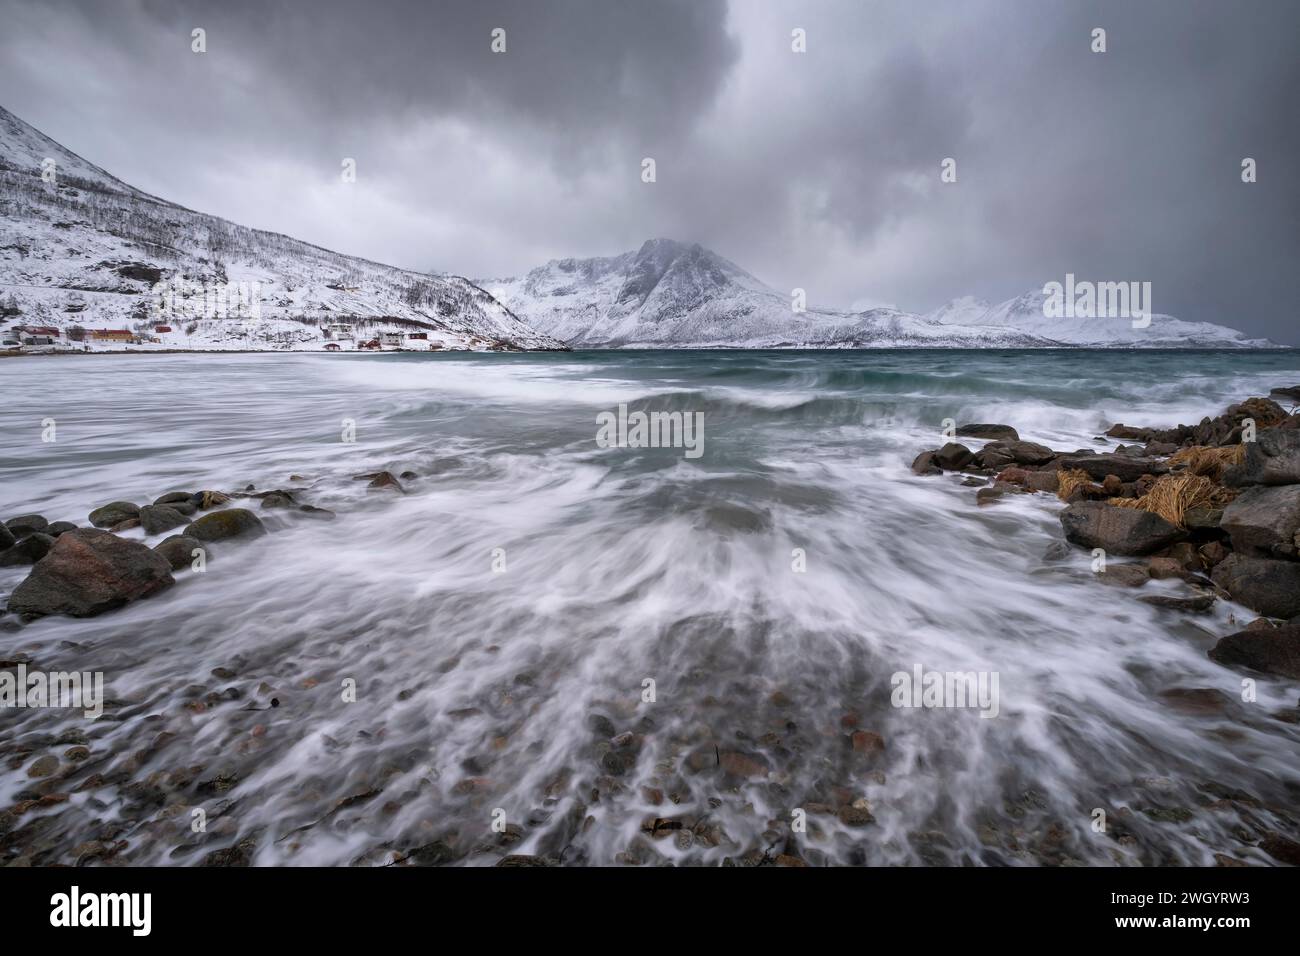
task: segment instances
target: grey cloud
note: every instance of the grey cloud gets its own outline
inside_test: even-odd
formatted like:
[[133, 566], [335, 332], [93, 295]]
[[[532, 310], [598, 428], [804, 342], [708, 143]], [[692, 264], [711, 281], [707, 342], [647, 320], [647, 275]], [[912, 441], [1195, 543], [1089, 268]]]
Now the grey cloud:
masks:
[[[0, 1], [0, 78], [5, 106], [128, 181], [191, 206], [380, 260], [483, 276], [517, 273], [550, 257], [617, 253], [658, 234], [700, 241], [779, 287], [803, 286], [820, 305], [871, 299], [923, 311], [961, 293], [1001, 299], [1065, 274], [1152, 280], [1157, 308], [1193, 320], [1217, 321], [1286, 342], [1299, 341], [1291, 280], [1300, 251], [1300, 185], [1291, 173], [1300, 137], [1294, 118], [1300, 82], [1300, 5], [1280, 0], [1238, 4], [1203, 0], [866, 3], [861, 0], [687, 0], [651, 3], [550, 0], [343, 3], [131, 0], [121, 3]], [[341, 155], [359, 158], [359, 190], [344, 195], [334, 185]], [[192, 56], [187, 36], [194, 25], [208, 29], [209, 54]], [[939, 162], [949, 155], [958, 161], [958, 184], [939, 184]], [[1243, 156], [1259, 160], [1259, 183], [1239, 181]], [[489, 53], [489, 30], [507, 29], [508, 53]], [[641, 157], [657, 158], [659, 182], [639, 181]], [[808, 30], [808, 53], [790, 52], [790, 29]], [[1106, 27], [1109, 52], [1090, 53], [1089, 33]]]

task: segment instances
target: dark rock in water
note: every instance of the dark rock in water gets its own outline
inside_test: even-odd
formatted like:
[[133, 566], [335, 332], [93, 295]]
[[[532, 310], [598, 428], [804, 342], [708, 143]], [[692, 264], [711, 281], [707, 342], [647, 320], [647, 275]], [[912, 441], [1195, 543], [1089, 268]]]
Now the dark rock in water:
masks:
[[13, 532], [6, 526], [0, 523], [0, 551], [9, 548], [15, 543], [17, 539]]
[[1123, 508], [1096, 501], [1083, 501], [1070, 505], [1059, 515], [1067, 540], [1088, 548], [1103, 548], [1108, 554], [1129, 555], [1147, 555], [1179, 540], [1185, 536], [1183, 531], [1156, 514], [1132, 508]]
[[1140, 587], [1147, 583], [1150, 575], [1146, 566], [1138, 564], [1126, 564], [1108, 563], [1103, 571], [1098, 572], [1096, 576], [1098, 580], [1107, 585], [1122, 587]]
[[1150, 605], [1166, 609], [1192, 613], [1202, 613], [1209, 610], [1215, 602], [1215, 596], [1208, 594], [1200, 594], [1192, 596], [1160, 595], [1140, 595], [1138, 600]]
[[1300, 552], [1300, 485], [1268, 486], [1250, 486], [1224, 509], [1220, 527], [1229, 534], [1233, 547], [1238, 553], [1261, 557], [1275, 557], [1295, 559]]
[[108, 529], [114, 533], [119, 533], [139, 527], [141, 523], [138, 517], [126, 519], [118, 523], [113, 525]]
[[190, 503], [200, 510], [205, 511], [230, 501], [231, 497], [223, 492], [208, 490], [193, 493], [190, 498]]
[[413, 480], [417, 478], [418, 474], [411, 470], [407, 470], [400, 473], [399, 477], [403, 480]]
[[985, 445], [975, 457], [978, 464], [988, 467], [1003, 467], [1011, 463], [1022, 465], [1044, 465], [1057, 457], [1057, 453], [1046, 446], [1033, 442], [1018, 440], [998, 440]]
[[1023, 493], [1023, 489], [1019, 486], [1006, 481], [995, 481], [992, 485], [981, 488], [976, 492], [976, 503], [982, 506], [990, 504], [1008, 494], [1016, 494]]
[[1249, 557], [1234, 553], [1216, 565], [1211, 575], [1213, 582], [1228, 592], [1234, 600], [1262, 614], [1272, 617], [1287, 619], [1300, 614], [1300, 562]]
[[107, 528], [138, 517], [140, 508], [132, 502], [115, 501], [96, 509], [89, 514], [88, 519], [95, 528]]
[[8, 567], [28, 565], [34, 564], [47, 554], [55, 542], [55, 538], [43, 533], [32, 533], [16, 542], [13, 546], [0, 553], [0, 567]]
[[989, 479], [975, 476], [968, 476], [962, 480], [961, 485], [968, 487], [983, 487], [989, 485]]
[[141, 508], [139, 515], [140, 524], [146, 533], [150, 535], [162, 533], [188, 523], [187, 517], [168, 505], [149, 505]]
[[153, 504], [158, 505], [172, 505], [183, 502], [187, 503], [191, 501], [194, 493], [175, 491], [163, 494], [154, 500]]
[[1226, 666], [1246, 667], [1261, 672], [1300, 680], [1300, 626], [1289, 624], [1276, 628], [1243, 630], [1223, 637], [1208, 653], [1210, 658]]
[[1274, 428], [1260, 431], [1255, 442], [1244, 442], [1245, 450], [1243, 462], [1226, 470], [1224, 474], [1224, 483], [1234, 487], [1253, 485], [1290, 485], [1300, 483], [1300, 430]]
[[1159, 475], [1166, 473], [1169, 469], [1165, 463], [1152, 459], [1112, 454], [1094, 454], [1079, 456], [1068, 456], [1060, 459], [1060, 469], [1065, 470], [1082, 470], [1095, 481], [1104, 481], [1108, 475], [1115, 475], [1123, 482], [1134, 482], [1144, 474]]
[[8, 600], [8, 611], [30, 618], [53, 614], [66, 614], [79, 617], [92, 616], [155, 593], [174, 584], [167, 560], [141, 543], [120, 538], [106, 531], [90, 529], [79, 529], [65, 533], [55, 540], [49, 552], [14, 590]]
[[295, 507], [295, 502], [291, 493], [283, 491], [273, 491], [262, 496], [261, 501], [261, 507], [265, 509], [288, 508]]
[[244, 535], [259, 536], [266, 533], [266, 529], [261, 520], [250, 510], [239, 508], [231, 508], [205, 515], [186, 527], [183, 534], [205, 541], [221, 540]]
[[13, 517], [4, 523], [7, 528], [15, 537], [22, 537], [36, 532], [48, 533], [49, 522], [43, 516], [36, 514]]
[[496, 867], [515, 868], [530, 867], [552, 867], [558, 865], [556, 861], [551, 859], [532, 855], [520, 854], [512, 854], [504, 857], [495, 864]]
[[958, 443], [949, 442], [934, 453], [934, 463], [944, 470], [957, 470], [970, 463], [974, 456], [970, 449]]
[[1233, 703], [1233, 699], [1220, 690], [1212, 688], [1178, 687], [1160, 692], [1159, 697], [1173, 708], [1182, 712], [1195, 715], [1223, 713], [1229, 705]]
[[1125, 440], [1146, 442], [1152, 439], [1157, 430], [1149, 428], [1133, 427], [1115, 423], [1105, 434], [1107, 437]]
[[1073, 550], [1067, 543], [1059, 541], [1053, 541], [1044, 552], [1043, 559], [1044, 563], [1054, 563], [1069, 560], [1074, 553]]
[[206, 561], [210, 556], [210, 546], [198, 539], [187, 535], [173, 535], [163, 540], [153, 550], [165, 558], [173, 571], [185, 570], [191, 567], [194, 559], [193, 550], [203, 548]]
[[960, 437], [968, 437], [993, 440], [1005, 440], [1018, 441], [1020, 437], [1016, 429], [1008, 425], [980, 423], [970, 423], [958, 427], [956, 433]]
[[1275, 859], [1292, 866], [1300, 866], [1300, 844], [1276, 832], [1268, 832], [1259, 845], [1260, 849]]
[[918, 475], [933, 475], [942, 474], [942, 469], [935, 463], [935, 451], [926, 451], [918, 455], [911, 465], [911, 470]]
[[1270, 391], [1270, 396], [1275, 396], [1295, 402], [1300, 404], [1300, 386], [1275, 387]]
[[184, 516], [189, 517], [197, 513], [198, 509], [195, 504], [188, 500], [168, 503], [165, 506], [175, 511]]
[[404, 494], [405, 490], [399, 481], [388, 471], [377, 472], [354, 476], [358, 480], [368, 480], [367, 489], [372, 490], [381, 490], [388, 487]]
[[45, 532], [52, 537], [57, 537], [67, 531], [75, 530], [78, 526], [74, 523], [65, 521], [57, 521], [50, 524]]
[[307, 517], [320, 520], [335, 520], [336, 514], [331, 510], [305, 504], [298, 507], [298, 511]]

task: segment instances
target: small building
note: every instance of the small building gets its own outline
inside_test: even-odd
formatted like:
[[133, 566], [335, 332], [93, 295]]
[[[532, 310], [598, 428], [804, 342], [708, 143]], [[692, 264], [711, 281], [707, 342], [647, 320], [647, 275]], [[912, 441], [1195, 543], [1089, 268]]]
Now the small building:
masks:
[[42, 326], [19, 326], [14, 330], [22, 334], [44, 337], [54, 339], [61, 337], [62, 333], [60, 329], [56, 327]]
[[119, 329], [95, 329], [90, 331], [92, 340], [96, 341], [117, 342], [131, 343], [136, 337], [135, 334], [129, 330]]
[[428, 337], [427, 332], [414, 332], [408, 334], [407, 338], [413, 340], [422, 340], [427, 341]]
[[382, 335], [382, 346], [392, 348], [401, 348], [404, 344], [405, 336], [400, 332], [384, 332]]
[[352, 340], [354, 336], [352, 325], [343, 323], [332, 323], [325, 327], [326, 338], [332, 337], [338, 340]]
[[327, 351], [331, 351], [336, 352], [341, 350], [341, 346], [335, 342], [329, 342], [324, 345], [324, 349]]
[[157, 325], [153, 328], [155, 333], [169, 333], [173, 331], [172, 327], [168, 325]]
[[376, 338], [368, 341], [359, 342], [356, 347], [359, 349], [376, 350], [380, 349], [380, 342]]

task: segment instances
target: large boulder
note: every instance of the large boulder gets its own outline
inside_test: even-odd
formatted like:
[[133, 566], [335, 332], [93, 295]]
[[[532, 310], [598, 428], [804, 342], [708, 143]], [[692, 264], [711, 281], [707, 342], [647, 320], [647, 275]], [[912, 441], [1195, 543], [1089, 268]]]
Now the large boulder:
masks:
[[75, 529], [59, 536], [46, 556], [39, 561], [25, 580], [14, 589], [8, 600], [8, 610], [28, 619], [57, 613], [80, 617], [92, 616], [158, 592], [174, 583], [167, 560], [141, 543], [121, 538], [106, 531], [91, 529]]
[[115, 501], [94, 510], [89, 514], [88, 519], [95, 528], [110, 528], [129, 520], [138, 518], [140, 509], [135, 503], [123, 501]]
[[1038, 443], [1019, 440], [998, 440], [986, 444], [976, 456], [976, 460], [982, 467], [1001, 468], [1009, 464], [1028, 465], [1040, 465], [1048, 463], [1058, 456], [1056, 451]]
[[187, 526], [182, 534], [204, 541], [212, 541], [248, 535], [258, 536], [266, 533], [266, 528], [260, 519], [250, 510], [238, 508], [231, 508], [207, 514]]
[[1156, 459], [1115, 454], [1064, 456], [1059, 463], [1061, 470], [1082, 470], [1095, 481], [1102, 481], [1109, 475], [1115, 475], [1123, 482], [1133, 482], [1145, 474], [1160, 475], [1168, 471], [1167, 465]]
[[1070, 505], [1059, 515], [1067, 541], [1089, 548], [1103, 548], [1108, 554], [1127, 555], [1148, 555], [1184, 538], [1185, 532], [1156, 514], [1134, 508], [1122, 508], [1099, 501], [1081, 501]]
[[188, 524], [190, 519], [169, 505], [149, 505], [141, 508], [139, 514], [139, 521], [146, 534], [151, 535], [158, 534]]
[[56, 540], [51, 536], [38, 532], [26, 536], [9, 548], [0, 553], [0, 567], [8, 567], [28, 565], [34, 564], [46, 555]]
[[1213, 582], [1228, 592], [1234, 600], [1266, 616], [1286, 619], [1300, 615], [1300, 562], [1251, 557], [1233, 553], [1216, 565], [1211, 575]]
[[0, 552], [10, 547], [15, 543], [17, 539], [14, 533], [4, 524], [0, 524]]
[[1020, 436], [1014, 427], [1002, 424], [978, 423], [970, 423], [959, 426], [956, 431], [957, 437], [967, 437], [992, 440], [1003, 440], [1018, 441]]
[[1293, 623], [1277, 628], [1248, 629], [1223, 637], [1208, 653], [1210, 658], [1226, 666], [1246, 667], [1262, 672], [1300, 680], [1300, 626]]
[[1288, 558], [1295, 559], [1300, 553], [1300, 485], [1266, 486], [1259, 485], [1248, 488], [1223, 510], [1220, 527], [1229, 534], [1234, 549], [1239, 553], [1261, 557]]
[[1300, 430], [1273, 428], [1258, 432], [1256, 441], [1243, 443], [1245, 450], [1243, 462], [1225, 471], [1224, 483], [1236, 487], [1255, 485], [1290, 485], [1300, 483]]

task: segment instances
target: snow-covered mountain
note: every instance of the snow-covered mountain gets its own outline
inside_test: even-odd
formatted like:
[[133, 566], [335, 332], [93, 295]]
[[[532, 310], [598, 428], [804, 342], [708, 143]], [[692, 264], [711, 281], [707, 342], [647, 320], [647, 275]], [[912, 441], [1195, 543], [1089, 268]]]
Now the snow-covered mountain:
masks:
[[1048, 296], [1040, 290], [1031, 291], [993, 306], [971, 297], [957, 299], [928, 314], [925, 318], [944, 324], [973, 325], [993, 329], [1029, 331], [1068, 345], [1084, 347], [1130, 348], [1266, 348], [1274, 345], [1266, 339], [1250, 339], [1237, 330], [1207, 322], [1188, 322], [1160, 313], [1151, 314], [1149, 326], [1134, 329], [1132, 319], [1121, 317], [1048, 317], [1045, 306]]
[[[129, 330], [140, 337], [131, 343], [86, 337], [84, 348], [323, 349], [329, 325], [351, 325], [353, 337], [342, 339], [344, 349], [366, 339], [402, 339], [402, 347], [461, 349], [561, 348], [563, 344], [532, 329], [478, 286], [461, 277], [419, 273], [340, 254], [282, 235], [248, 228], [170, 203], [129, 186], [0, 108], [0, 325], [11, 331], [16, 325]], [[164, 298], [150, 293], [160, 281], [181, 291]]]
[[936, 347], [1035, 347], [1056, 344], [1036, 334], [1018, 329], [970, 328], [938, 322], [898, 310], [881, 308], [858, 312], [808, 308], [804, 313], [793, 310], [791, 295], [771, 288], [732, 262], [696, 244], [654, 238], [636, 252], [605, 258], [553, 260], [519, 278], [477, 280], [479, 284], [537, 329], [577, 347], [822, 347], [845, 348], [925, 346]]
[[789, 295], [769, 287], [734, 263], [698, 245], [657, 238], [646, 242], [638, 252], [603, 258], [553, 260], [517, 278], [476, 280], [534, 328], [578, 347], [944, 347], [967, 348], [1079, 347], [1195, 347], [1228, 348], [1269, 347], [1272, 343], [1211, 323], [1191, 323], [1156, 313], [1147, 328], [1133, 329], [1131, 319], [1045, 318], [1042, 292], [1031, 292], [995, 306], [970, 296], [959, 298], [924, 316], [885, 307], [857, 312], [821, 308], [795, 313]]

